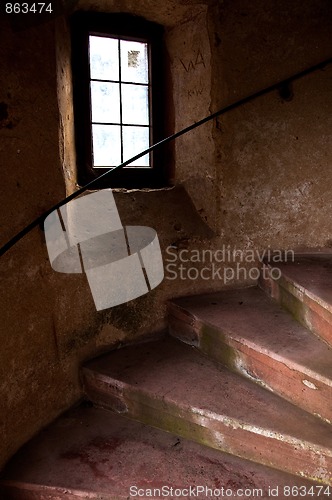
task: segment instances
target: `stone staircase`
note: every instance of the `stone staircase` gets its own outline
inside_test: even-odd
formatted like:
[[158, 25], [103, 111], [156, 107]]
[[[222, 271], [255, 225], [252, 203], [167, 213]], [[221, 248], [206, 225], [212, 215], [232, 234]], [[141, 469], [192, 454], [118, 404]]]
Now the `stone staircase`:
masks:
[[[328, 498], [332, 491], [332, 255], [297, 256], [295, 262], [264, 264], [260, 286], [176, 299], [169, 303], [169, 335], [151, 342], [124, 347], [87, 363], [82, 370], [82, 378], [88, 403], [70, 411], [24, 447], [6, 467], [0, 486], [4, 499], [67, 499], [88, 498], [109, 500], [135, 498], [244, 498]], [[273, 280], [273, 270], [277, 266], [281, 272], [280, 280]]]
[[294, 261], [277, 264], [282, 274], [281, 277], [277, 282], [273, 280], [269, 274], [272, 266], [268, 263], [264, 264], [264, 268], [268, 271], [261, 274], [266, 277], [260, 281], [261, 287], [284, 307], [293, 314], [297, 320], [329, 345], [332, 346], [332, 253], [327, 254], [322, 254], [297, 256]]

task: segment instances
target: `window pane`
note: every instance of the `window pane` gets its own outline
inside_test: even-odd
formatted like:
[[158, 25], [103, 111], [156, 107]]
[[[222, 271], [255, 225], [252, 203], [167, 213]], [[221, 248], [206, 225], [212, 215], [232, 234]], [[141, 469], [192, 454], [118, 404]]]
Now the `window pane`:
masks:
[[[123, 138], [124, 160], [125, 161], [138, 154], [146, 149], [150, 146], [149, 135], [149, 127], [141, 127], [123, 126]], [[142, 166], [149, 167], [150, 163], [149, 154], [148, 154], [143, 157], [131, 163], [130, 166]]]
[[149, 83], [148, 74], [148, 47], [147, 43], [128, 41], [122, 39], [120, 43], [121, 53], [121, 77], [122, 81], [141, 83]]
[[126, 124], [149, 125], [149, 115], [148, 88], [147, 86], [126, 84], [121, 84], [122, 100], [122, 111], [123, 123]]
[[92, 117], [92, 122], [113, 123], [120, 123], [120, 107], [119, 84], [115, 83], [98, 82], [92, 81], [91, 84], [91, 95]]
[[120, 126], [112, 125], [92, 125], [93, 149], [93, 167], [108, 167], [115, 166], [121, 163], [121, 145]]
[[111, 80], [119, 81], [119, 68], [118, 45], [118, 40], [106, 37], [89, 36], [90, 52], [90, 74], [92, 79]]

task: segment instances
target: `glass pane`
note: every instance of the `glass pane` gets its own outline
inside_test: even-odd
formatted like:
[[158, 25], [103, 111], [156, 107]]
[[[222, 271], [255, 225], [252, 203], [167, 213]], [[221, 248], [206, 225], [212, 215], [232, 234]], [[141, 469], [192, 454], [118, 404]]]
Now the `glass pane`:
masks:
[[149, 83], [148, 74], [148, 43], [121, 40], [120, 44], [121, 56], [121, 81], [140, 83]]
[[149, 125], [149, 113], [148, 90], [148, 86], [125, 84], [121, 84], [122, 100], [122, 115], [123, 123], [126, 124]]
[[92, 81], [91, 84], [91, 96], [92, 118], [92, 122], [113, 123], [120, 123], [120, 105], [119, 84], [115, 83], [98, 82]]
[[119, 81], [119, 65], [118, 44], [118, 40], [116, 39], [105, 37], [89, 36], [90, 54], [90, 74], [92, 79], [111, 80]]
[[115, 166], [121, 163], [121, 145], [120, 126], [112, 125], [92, 125], [93, 147], [93, 167], [108, 167]]
[[[123, 141], [124, 161], [138, 154], [146, 149], [150, 146], [149, 135], [149, 127], [141, 127], [123, 126]], [[130, 166], [139, 166], [150, 167], [149, 153], [143, 157], [131, 163]]]

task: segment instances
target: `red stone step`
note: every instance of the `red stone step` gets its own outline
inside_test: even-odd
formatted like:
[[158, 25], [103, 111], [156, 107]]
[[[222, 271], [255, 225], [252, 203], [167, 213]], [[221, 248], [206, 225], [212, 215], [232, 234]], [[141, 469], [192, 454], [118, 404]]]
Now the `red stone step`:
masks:
[[[321, 338], [332, 347], [332, 253], [328, 254], [302, 255], [295, 256], [294, 261], [289, 261], [282, 263], [267, 263], [263, 265], [262, 274], [260, 281], [260, 286], [284, 307], [289, 310], [298, 321]], [[274, 279], [279, 277], [281, 272], [281, 277], [278, 279]]]
[[169, 307], [169, 319], [170, 333], [181, 340], [198, 347], [206, 354], [234, 370], [277, 393], [307, 411], [332, 423], [332, 349], [293, 319], [291, 315], [285, 311], [258, 288], [231, 290], [205, 295], [171, 300]]
[[[269, 499], [272, 493], [279, 498], [290, 498], [289, 492], [302, 493], [301, 498], [328, 498], [327, 494], [331, 488], [266, 467], [231, 456], [173, 435], [124, 418], [105, 410], [93, 408], [78, 408], [64, 415], [24, 447], [7, 466], [0, 487], [3, 500], [72, 500], [83, 499], [116, 500], [132, 498], [189, 498], [189, 495], [175, 496], [174, 492], [192, 487], [192, 497], [201, 499], [233, 497], [238, 498], [245, 493], [247, 499]], [[173, 490], [173, 495], [160, 497], [157, 490], [163, 487], [165, 495]]]
[[197, 350], [171, 338], [124, 348], [101, 357], [87, 364], [83, 371], [84, 382], [88, 397], [97, 404], [124, 414], [129, 417], [225, 452], [294, 474], [332, 485], [332, 439], [331, 426], [245, 378], [230, 371], [201, 354]]

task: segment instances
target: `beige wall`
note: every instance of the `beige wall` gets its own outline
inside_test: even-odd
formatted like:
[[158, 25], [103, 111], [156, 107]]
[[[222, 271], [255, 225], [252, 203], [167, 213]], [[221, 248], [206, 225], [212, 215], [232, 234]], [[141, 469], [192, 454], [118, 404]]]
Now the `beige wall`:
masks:
[[[301, 246], [331, 246], [330, 214], [331, 210], [331, 98], [331, 66], [293, 84], [294, 98], [286, 103], [274, 92], [192, 132], [178, 141], [175, 148], [175, 190], [117, 192], [116, 199], [123, 224], [146, 224], [157, 230], [166, 259], [169, 244], [180, 250], [210, 249], [214, 251], [228, 244], [239, 249], [290, 248]], [[166, 268], [166, 280], [151, 293], [127, 304], [96, 313], [84, 275], [55, 274], [49, 266], [43, 232], [38, 227], [1, 259], [2, 307], [0, 362], [1, 388], [0, 429], [2, 438], [0, 465], [24, 442], [82, 395], [77, 368], [83, 360], [120, 342], [125, 342], [161, 330], [165, 324], [165, 302], [168, 297], [222, 288], [224, 280], [171, 280]], [[98, 10], [131, 11], [165, 25], [172, 98], [168, 114], [169, 126], [178, 129], [200, 119], [220, 107], [330, 56], [330, 0], [324, 0], [264, 1], [163, 1], [157, 6], [155, 1], [104, 1], [98, 3]], [[70, 49], [65, 19], [14, 32], [7, 20], [1, 18], [0, 41], [0, 159], [2, 167], [1, 212], [1, 243], [5, 242], [25, 225], [75, 188], [75, 164], [69, 59]], [[186, 263], [199, 270], [205, 263]], [[87, 8], [93, 3], [81, 0], [78, 5]], [[251, 282], [241, 277], [239, 284]]]
[[[60, 355], [57, 325], [58, 278], [49, 267], [43, 233], [40, 229], [36, 229], [26, 237], [1, 259], [1, 283], [0, 372], [1, 400], [0, 411], [1, 443], [0, 460], [1, 464], [11, 454], [33, 433], [79, 396], [80, 392], [74, 359], [70, 363]], [[25, 31], [13, 32], [9, 24], [2, 17], [0, 32], [0, 61], [1, 73], [0, 100], [7, 109], [7, 117], [1, 116], [0, 160], [2, 169], [1, 208], [1, 243], [5, 242], [28, 223], [65, 195], [64, 183], [59, 159], [58, 114], [56, 87], [56, 69], [54, 53], [54, 32], [52, 24], [40, 25]], [[77, 279], [72, 288], [74, 293], [79, 285]]]
[[[270, 247], [331, 246], [331, 198], [330, 194], [332, 149], [332, 88], [331, 84], [332, 65], [293, 83], [294, 98], [289, 102], [283, 101], [275, 91], [219, 119], [219, 128], [214, 129], [219, 176], [220, 200], [218, 228], [230, 244], [243, 245], [248, 244], [261, 248]], [[211, 9], [211, 40], [214, 45], [213, 99], [216, 107], [261, 89], [331, 57], [332, 3], [328, 0], [319, 0], [266, 2], [255, 0], [250, 2], [226, 1], [217, 10]]]

